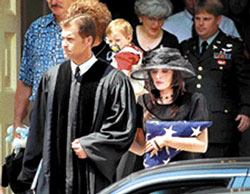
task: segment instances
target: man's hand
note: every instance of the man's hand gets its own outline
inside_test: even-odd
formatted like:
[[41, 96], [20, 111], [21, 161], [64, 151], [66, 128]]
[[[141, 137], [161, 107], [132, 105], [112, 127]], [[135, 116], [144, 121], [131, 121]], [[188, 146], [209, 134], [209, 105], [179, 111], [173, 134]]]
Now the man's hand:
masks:
[[4, 194], [2, 186], [0, 184], [0, 194]]
[[16, 129], [19, 127], [24, 128], [24, 124], [22, 123], [20, 123], [14, 122], [13, 127], [14, 127], [13, 134], [13, 140], [15, 138], [19, 138], [20, 140], [21, 136], [20, 134], [16, 132]]
[[240, 132], [244, 132], [245, 130], [249, 128], [250, 124], [250, 118], [248, 116], [241, 114], [240, 114], [236, 117], [235, 121], [239, 121], [238, 129]]
[[82, 147], [79, 140], [77, 139], [73, 141], [72, 144], [72, 148], [78, 157], [78, 158], [83, 159], [87, 158], [87, 154], [83, 148]]

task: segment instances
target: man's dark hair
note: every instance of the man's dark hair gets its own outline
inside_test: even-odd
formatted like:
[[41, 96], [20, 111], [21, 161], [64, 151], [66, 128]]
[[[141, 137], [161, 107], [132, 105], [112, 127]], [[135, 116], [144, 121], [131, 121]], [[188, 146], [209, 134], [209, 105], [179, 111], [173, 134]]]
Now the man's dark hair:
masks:
[[198, 1], [195, 7], [195, 14], [201, 13], [202, 12], [206, 12], [215, 16], [216, 17], [220, 16], [222, 14], [223, 6], [223, 5], [220, 0], [198, 0]]
[[67, 27], [73, 24], [74, 23], [78, 25], [78, 32], [82, 38], [89, 37], [87, 36], [92, 36], [93, 40], [93, 41], [92, 45], [94, 43], [96, 36], [96, 27], [95, 23], [91, 17], [89, 15], [85, 14], [79, 14], [72, 16], [68, 17], [61, 22], [61, 26], [63, 27]]

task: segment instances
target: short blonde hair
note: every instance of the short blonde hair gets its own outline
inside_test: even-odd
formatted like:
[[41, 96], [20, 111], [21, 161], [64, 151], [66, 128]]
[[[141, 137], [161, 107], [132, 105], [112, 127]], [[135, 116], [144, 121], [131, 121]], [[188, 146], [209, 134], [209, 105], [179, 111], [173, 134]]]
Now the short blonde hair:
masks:
[[108, 26], [107, 25], [106, 32], [106, 36], [108, 36], [114, 33], [114, 32], [118, 32], [122, 34], [124, 37], [129, 38], [132, 40], [133, 33], [133, 29], [130, 23], [124, 19], [117, 18], [119, 19], [112, 20]]

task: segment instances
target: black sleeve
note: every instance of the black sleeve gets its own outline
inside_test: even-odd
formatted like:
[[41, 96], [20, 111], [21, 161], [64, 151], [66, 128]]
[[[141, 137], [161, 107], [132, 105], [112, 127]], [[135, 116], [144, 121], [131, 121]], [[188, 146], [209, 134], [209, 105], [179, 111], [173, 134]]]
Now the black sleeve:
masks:
[[[80, 142], [82, 146], [85, 150], [89, 159], [94, 162], [94, 163], [99, 170], [106, 177], [110, 180], [114, 175], [116, 171], [116, 168], [121, 157], [128, 149], [132, 142], [136, 131], [135, 129], [136, 121], [136, 106], [135, 99], [132, 87], [127, 77], [123, 73], [124, 77], [119, 75], [114, 78], [114, 80], [110, 80], [111, 84], [111, 88], [103, 88], [102, 92], [108, 94], [107, 101], [98, 102], [100, 104], [105, 104], [105, 110], [97, 130], [94, 132], [80, 138]], [[100, 109], [100, 106], [97, 107]]]
[[175, 35], [170, 33], [166, 31], [164, 31], [163, 40], [163, 44], [161, 44], [165, 47], [176, 48], [179, 50], [180, 50], [180, 45], [176, 36]]
[[136, 105], [136, 111], [137, 115], [136, 126], [138, 128], [143, 128], [143, 115], [144, 115], [143, 111], [144, 113], [143, 108], [143, 104], [142, 106], [143, 100], [143, 95], [142, 95], [138, 97], [138, 101]]
[[207, 103], [205, 98], [203, 94], [199, 93], [193, 93], [191, 99], [191, 107], [190, 116], [189, 120], [200, 121], [207, 121], [209, 120], [209, 116], [208, 112]]
[[43, 76], [41, 80], [38, 88], [34, 105], [31, 115], [31, 120], [28, 138], [27, 140], [23, 161], [23, 165], [22, 170], [18, 177], [18, 181], [19, 180], [26, 183], [32, 183], [34, 177], [38, 167], [39, 163], [42, 158], [42, 153], [44, 134], [44, 127], [46, 115], [46, 104], [47, 100], [46, 81], [45, 76]]
[[240, 41], [234, 40], [237, 41], [234, 45], [235, 47], [233, 53], [232, 59], [233, 59], [234, 70], [236, 79], [236, 83], [239, 91], [240, 101], [239, 100], [240, 107], [239, 114], [243, 114], [249, 117], [250, 117], [250, 69], [250, 62], [247, 58], [244, 53], [244, 49], [245, 49], [243, 42]]

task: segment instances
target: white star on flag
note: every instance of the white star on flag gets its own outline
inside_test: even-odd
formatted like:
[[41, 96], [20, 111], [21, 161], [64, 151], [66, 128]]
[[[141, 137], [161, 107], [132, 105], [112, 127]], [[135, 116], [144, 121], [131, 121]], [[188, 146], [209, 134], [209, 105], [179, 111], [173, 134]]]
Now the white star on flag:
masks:
[[172, 137], [173, 135], [173, 134], [177, 133], [177, 132], [173, 130], [173, 125], [172, 125], [168, 128], [163, 128], [164, 132], [165, 130], [165, 135], [168, 137]]
[[159, 125], [161, 123], [158, 121], [148, 121], [152, 124], [155, 124]]
[[193, 138], [193, 136], [197, 136], [201, 133], [200, 128], [200, 126], [196, 127], [198, 128], [191, 127], [191, 128], [193, 132], [191, 135]]
[[163, 160], [164, 165], [165, 164], [168, 164], [170, 160], [170, 158], [166, 159], [168, 160]]
[[149, 139], [149, 136], [151, 136], [151, 133], [146, 133], [146, 139]]
[[170, 155], [169, 147], [168, 146], [166, 147], [165, 148], [167, 155]]
[[149, 167], [150, 166], [146, 163], [146, 159], [145, 161], [144, 159], [143, 164], [145, 168]]

